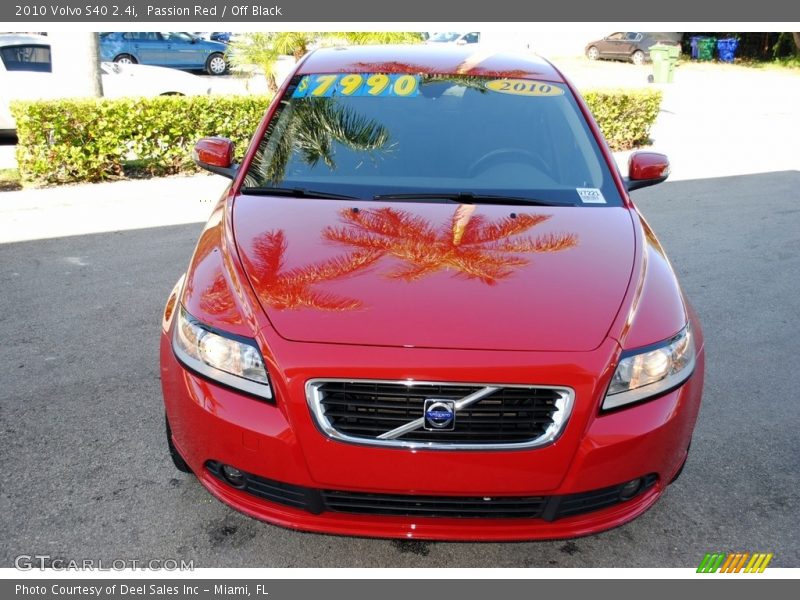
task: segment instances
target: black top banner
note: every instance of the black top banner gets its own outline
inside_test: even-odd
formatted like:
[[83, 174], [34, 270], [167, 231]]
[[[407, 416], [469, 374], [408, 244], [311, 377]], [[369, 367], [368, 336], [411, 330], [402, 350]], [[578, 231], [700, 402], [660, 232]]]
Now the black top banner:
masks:
[[785, 22], [800, 21], [800, 3], [783, 0], [761, 0], [756, 3], [737, 3], [721, 0], [677, 0], [645, 2], [638, 0], [608, 0], [604, 2], [577, 1], [543, 2], [512, 0], [455, 0], [435, 2], [428, 0], [404, 0], [400, 2], [376, 2], [372, 0], [239, 0], [234, 2], [218, 0], [12, 0], [0, 4], [0, 20], [7, 26], [16, 23], [56, 22], [116, 22], [139, 23], [166, 21], [209, 22], [449, 22], [618, 22]]

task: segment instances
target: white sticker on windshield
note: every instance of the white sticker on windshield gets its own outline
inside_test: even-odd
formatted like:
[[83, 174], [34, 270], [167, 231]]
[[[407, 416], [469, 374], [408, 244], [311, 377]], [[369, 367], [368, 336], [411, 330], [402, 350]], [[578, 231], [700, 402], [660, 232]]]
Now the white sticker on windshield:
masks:
[[606, 201], [600, 189], [594, 188], [575, 188], [582, 202], [584, 203], [605, 204]]

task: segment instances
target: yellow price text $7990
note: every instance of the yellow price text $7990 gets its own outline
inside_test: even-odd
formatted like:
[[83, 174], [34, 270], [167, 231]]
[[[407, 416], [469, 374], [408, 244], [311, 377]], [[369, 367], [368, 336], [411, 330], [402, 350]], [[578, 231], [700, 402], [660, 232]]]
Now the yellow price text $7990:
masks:
[[293, 98], [321, 98], [341, 96], [381, 97], [385, 96], [402, 97], [412, 97], [417, 96], [419, 92], [420, 76], [407, 74], [358, 73], [348, 74], [323, 74], [307, 75], [302, 78], [292, 94]]

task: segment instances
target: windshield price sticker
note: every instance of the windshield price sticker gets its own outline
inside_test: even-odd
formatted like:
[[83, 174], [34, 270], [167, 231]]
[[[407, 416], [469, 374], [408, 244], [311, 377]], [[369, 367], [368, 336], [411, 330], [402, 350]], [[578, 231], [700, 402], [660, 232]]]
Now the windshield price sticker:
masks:
[[492, 91], [508, 94], [528, 96], [559, 96], [564, 94], [564, 90], [560, 86], [547, 82], [538, 81], [523, 79], [495, 79], [485, 83], [486, 88]]
[[351, 73], [344, 74], [307, 75], [303, 77], [292, 95], [293, 98], [333, 97], [344, 96], [371, 97], [417, 97], [419, 93], [420, 76], [411, 74]]
[[580, 198], [582, 203], [599, 204], [606, 204], [606, 201], [600, 189], [594, 188], [575, 188]]

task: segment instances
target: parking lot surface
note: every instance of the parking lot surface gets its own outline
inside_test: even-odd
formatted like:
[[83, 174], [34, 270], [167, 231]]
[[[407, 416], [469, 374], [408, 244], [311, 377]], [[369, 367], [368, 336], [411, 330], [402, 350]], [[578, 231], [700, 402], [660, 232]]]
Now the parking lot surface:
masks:
[[0, 359], [3, 365], [0, 413], [0, 566], [11, 566], [17, 554], [46, 554], [59, 559], [187, 559], [206, 567], [696, 567], [706, 552], [775, 552], [772, 566], [800, 566], [800, 530], [797, 526], [800, 483], [796, 357], [800, 328], [800, 240], [799, 171], [786, 171], [736, 177], [679, 181], [635, 192], [634, 197], [662, 240], [704, 325], [707, 345], [706, 392], [689, 460], [683, 475], [651, 510], [633, 523], [600, 535], [568, 541], [529, 543], [435, 543], [348, 538], [299, 533], [258, 522], [228, 509], [205, 492], [193, 477], [175, 472], [166, 453], [158, 365], [159, 315], [169, 290], [186, 265], [202, 225], [192, 224], [0, 244]]

